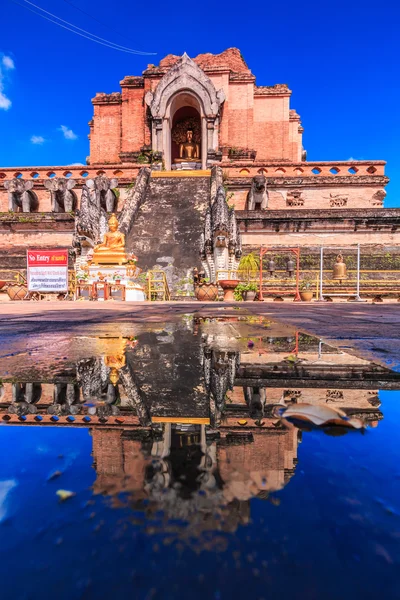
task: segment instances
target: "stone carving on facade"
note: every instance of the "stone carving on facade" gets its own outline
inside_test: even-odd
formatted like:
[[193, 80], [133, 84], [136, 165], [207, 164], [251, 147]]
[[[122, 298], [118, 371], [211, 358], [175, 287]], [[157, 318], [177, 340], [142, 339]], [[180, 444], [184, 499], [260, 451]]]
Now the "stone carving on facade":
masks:
[[[152, 150], [162, 152], [167, 169], [171, 169], [171, 146], [170, 142], [171, 136], [171, 104], [180, 92], [192, 96], [194, 102], [197, 106], [200, 114], [203, 146], [206, 150], [216, 151], [218, 147], [218, 129], [220, 113], [220, 108], [225, 99], [225, 95], [222, 89], [217, 91], [210, 79], [198, 65], [185, 53], [181, 58], [160, 80], [154, 92], [149, 90], [145, 96], [145, 101], [150, 110], [152, 131]], [[205, 168], [207, 156], [203, 156], [202, 161]]]
[[27, 383], [12, 383], [12, 402], [8, 408], [8, 413], [12, 414], [16, 414], [19, 416], [30, 414], [36, 414], [37, 410], [36, 403], [40, 400], [42, 393], [42, 385], [39, 383], [34, 383], [31, 382]]
[[[214, 201], [211, 198], [210, 207], [206, 210], [204, 232], [201, 237], [200, 248], [200, 254], [203, 268], [210, 282], [216, 282], [217, 279], [225, 279], [229, 278], [229, 272], [237, 270], [242, 252], [241, 241], [241, 236], [238, 227], [234, 208], [229, 209], [226, 199], [225, 187], [221, 186], [217, 190]], [[220, 167], [213, 167], [211, 175], [212, 179], [221, 179]], [[213, 181], [210, 188], [213, 189]]]
[[147, 167], [142, 167], [139, 172], [135, 182], [135, 186], [129, 189], [124, 205], [118, 217], [119, 223], [119, 231], [120, 231], [127, 236], [134, 222], [140, 208], [145, 199], [148, 185], [150, 180], [151, 173], [151, 169]]
[[54, 387], [54, 399], [53, 404], [50, 405], [47, 410], [48, 414], [57, 415], [75, 415], [80, 413], [82, 406], [80, 402], [80, 390], [78, 385], [73, 383], [56, 383]]
[[292, 190], [287, 192], [286, 205], [289, 206], [293, 207], [304, 206], [304, 199], [302, 191], [296, 190]]
[[73, 246], [78, 249], [82, 250], [82, 247], [93, 247], [102, 240], [101, 235], [103, 228], [106, 230], [104, 223], [107, 223], [106, 218], [106, 213], [101, 208], [99, 203], [97, 203], [95, 195], [91, 189], [84, 184], [82, 188], [80, 207], [75, 219], [75, 229], [73, 241]]
[[206, 389], [209, 396], [211, 424], [212, 427], [218, 427], [220, 423], [222, 414], [225, 406], [226, 395], [228, 391], [233, 389], [237, 369], [240, 364], [240, 353], [236, 351], [229, 351], [225, 349], [219, 349], [213, 348], [208, 344], [206, 338], [206, 342], [203, 348], [203, 368], [205, 384]]
[[244, 395], [246, 403], [249, 409], [249, 414], [250, 418], [255, 419], [259, 419], [263, 418], [264, 414], [264, 410], [266, 402], [266, 389], [257, 387], [244, 387]]
[[289, 401], [296, 402], [300, 399], [303, 393], [302, 390], [290, 389], [286, 390], [284, 390], [283, 395], [283, 399], [287, 402]]
[[[111, 201], [115, 202], [115, 195], [111, 188], [115, 188], [118, 183], [117, 179], [108, 180], [103, 176], [88, 181], [83, 184], [80, 207], [75, 220], [75, 230], [73, 242], [73, 246], [82, 252], [82, 247], [92, 248], [101, 241], [104, 235], [108, 230], [108, 215], [106, 211], [107, 192], [112, 193], [112, 198], [108, 197]], [[135, 182], [135, 186], [130, 189], [123, 208], [119, 216], [119, 231], [125, 235], [129, 233], [139, 209], [145, 198], [151, 172], [149, 168], [143, 167], [139, 172]], [[104, 201], [102, 203], [102, 193]]]
[[326, 393], [326, 403], [332, 402], [343, 401], [344, 399], [344, 395], [343, 391], [339, 390], [327, 390]]
[[77, 199], [75, 193], [71, 191], [76, 186], [76, 181], [73, 179], [69, 179], [62, 177], [56, 177], [44, 181], [45, 188], [49, 190], [51, 194], [52, 212], [70, 212], [75, 210], [77, 205]]
[[250, 191], [248, 195], [248, 210], [254, 210], [257, 208], [264, 210], [268, 207], [268, 194], [266, 184], [266, 177], [263, 175], [256, 175], [252, 180], [251, 187]]
[[37, 211], [39, 204], [36, 195], [31, 191], [33, 187], [33, 182], [17, 178], [12, 178], [14, 179], [4, 181], [3, 185], [8, 190], [8, 201], [9, 211], [18, 212], [32, 212]]
[[111, 213], [116, 211], [117, 199], [113, 189], [118, 188], [118, 179], [114, 178], [110, 179], [104, 175], [100, 175], [92, 179], [86, 181], [87, 187], [91, 190], [97, 204], [99, 204], [104, 211]]
[[100, 176], [86, 181], [82, 188], [80, 208], [75, 220], [75, 232], [73, 242], [74, 247], [79, 248], [83, 246], [93, 247], [102, 241], [103, 236], [108, 230], [108, 217], [107, 213], [114, 209], [116, 205], [116, 197], [112, 189], [118, 186], [118, 180], [114, 178], [110, 179], [105, 176]]
[[384, 205], [384, 199], [386, 195], [386, 194], [385, 190], [379, 190], [373, 194], [371, 201], [372, 206], [377, 207], [383, 207]]
[[339, 207], [338, 208], [346, 207], [348, 202], [348, 197], [341, 194], [338, 194], [330, 193], [329, 199], [330, 207], [333, 208]]

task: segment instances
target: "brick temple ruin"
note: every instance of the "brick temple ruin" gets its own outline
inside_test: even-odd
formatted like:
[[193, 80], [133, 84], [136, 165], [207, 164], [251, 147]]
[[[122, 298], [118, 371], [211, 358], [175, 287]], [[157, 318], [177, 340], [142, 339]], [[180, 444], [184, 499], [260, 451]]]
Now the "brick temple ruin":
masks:
[[[320, 245], [339, 246], [361, 243], [364, 259], [399, 253], [400, 209], [385, 209], [384, 202], [387, 180], [384, 160], [321, 162], [308, 162], [302, 141], [303, 128], [298, 114], [290, 105], [291, 90], [284, 84], [260, 86], [237, 48], [231, 48], [218, 55], [201, 54], [195, 58], [167, 55], [157, 66], [151, 65], [139, 76], [126, 76], [120, 83], [121, 91], [96, 94], [92, 101], [94, 113], [89, 125], [90, 152], [86, 166], [43, 166], [0, 168], [0, 268], [24, 269], [27, 248], [64, 247], [73, 248], [77, 231], [96, 243], [101, 231], [100, 225], [80, 226], [79, 219], [93, 222], [93, 214], [84, 207], [94, 202], [104, 211], [116, 210], [122, 217], [130, 249], [139, 255], [142, 269], [157, 267], [172, 270], [171, 281], [186, 275], [192, 267], [200, 265], [199, 248], [206, 213], [212, 200], [211, 169], [218, 170], [219, 183], [225, 187], [229, 204], [234, 206], [244, 250], [261, 246], [301, 246], [303, 255], [315, 256]], [[142, 175], [140, 189], [133, 187], [141, 170]]]

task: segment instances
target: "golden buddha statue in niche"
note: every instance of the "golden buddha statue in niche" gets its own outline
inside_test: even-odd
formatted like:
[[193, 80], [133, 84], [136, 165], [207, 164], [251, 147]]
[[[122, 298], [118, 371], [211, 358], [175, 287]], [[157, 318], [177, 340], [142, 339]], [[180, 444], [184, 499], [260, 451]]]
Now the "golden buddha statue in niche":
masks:
[[118, 221], [114, 213], [113, 213], [108, 221], [109, 231], [104, 234], [103, 243], [99, 244], [94, 247], [92, 263], [97, 264], [117, 264], [121, 265], [128, 262], [128, 258], [125, 249], [125, 235], [121, 232], [118, 231]]
[[119, 379], [119, 370], [126, 365], [126, 354], [125, 356], [127, 340], [123, 338], [107, 340], [107, 346], [110, 353], [104, 356], [104, 365], [110, 368], [109, 381], [115, 386]]
[[186, 142], [180, 144], [179, 150], [179, 154], [180, 158], [178, 162], [186, 162], [184, 161], [191, 162], [198, 161], [200, 158], [200, 153], [199, 144], [194, 143], [193, 138], [193, 130], [187, 130], [186, 135]]
[[106, 366], [110, 368], [109, 381], [115, 386], [119, 379], [119, 370], [126, 365], [125, 354], [120, 355], [106, 356], [104, 360]]

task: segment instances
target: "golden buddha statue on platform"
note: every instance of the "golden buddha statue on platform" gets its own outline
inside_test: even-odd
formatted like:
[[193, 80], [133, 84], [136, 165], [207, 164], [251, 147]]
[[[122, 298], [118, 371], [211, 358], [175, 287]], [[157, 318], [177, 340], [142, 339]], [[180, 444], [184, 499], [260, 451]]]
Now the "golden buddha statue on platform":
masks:
[[127, 263], [129, 260], [125, 250], [125, 235], [121, 232], [118, 231], [118, 221], [116, 215], [113, 213], [108, 221], [109, 231], [105, 233], [103, 243], [99, 244], [94, 247], [93, 254], [92, 263], [97, 264], [116, 264], [121, 265]]
[[186, 133], [186, 142], [181, 143], [179, 147], [179, 159], [175, 159], [174, 163], [189, 162], [198, 162], [200, 159], [200, 150], [199, 145], [193, 141], [193, 131], [189, 129]]

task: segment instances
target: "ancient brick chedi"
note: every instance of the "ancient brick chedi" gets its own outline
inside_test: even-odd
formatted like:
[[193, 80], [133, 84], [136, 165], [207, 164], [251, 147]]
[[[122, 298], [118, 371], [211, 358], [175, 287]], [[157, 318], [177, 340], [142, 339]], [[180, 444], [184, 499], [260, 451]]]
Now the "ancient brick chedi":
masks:
[[198, 119], [201, 136], [201, 158], [204, 168], [209, 161], [221, 156], [224, 151], [234, 149], [238, 156], [253, 156], [260, 160], [301, 162], [302, 158], [302, 129], [299, 115], [289, 108], [290, 91], [286, 85], [256, 86], [254, 77], [237, 48], [232, 48], [219, 55], [203, 54], [192, 60], [185, 54], [181, 57], [169, 55], [160, 62], [159, 66], [149, 65], [141, 77], [125, 77], [121, 82], [121, 93], [97, 94], [93, 100], [94, 116], [91, 122], [91, 142], [90, 163], [105, 162], [115, 163], [133, 160], [144, 145], [151, 145], [152, 150], [164, 153], [167, 170], [171, 165], [171, 132], [179, 121], [189, 118]]
[[[303, 130], [299, 115], [290, 106], [291, 91], [286, 84], [259, 86], [238, 49], [232, 47], [218, 55], [204, 54], [195, 57], [167, 55], [157, 66], [151, 64], [140, 76], [127, 76], [120, 82], [121, 91], [96, 94], [92, 101], [94, 112], [90, 124], [90, 152], [86, 166], [0, 167], [0, 266], [20, 265], [26, 248], [59, 245], [72, 247], [74, 231], [79, 231], [86, 216], [81, 214], [75, 225], [75, 210], [81, 211], [92, 198], [97, 212], [122, 211], [124, 226], [131, 248], [143, 258], [145, 269], [154, 266], [160, 244], [158, 266], [166, 266], [179, 262], [180, 275], [200, 261], [198, 249], [206, 215], [211, 203], [211, 168], [220, 168], [229, 204], [235, 207], [237, 221], [242, 233], [243, 250], [262, 244], [310, 246], [359, 243], [371, 247], [378, 244], [393, 248], [399, 245], [400, 210], [384, 208], [386, 178], [383, 160], [323, 162], [308, 162], [302, 140]], [[147, 165], [152, 171], [133, 200], [132, 190], [140, 169]], [[94, 231], [102, 231], [99, 223], [91, 223]], [[160, 232], [159, 223], [160, 215], [166, 225]], [[21, 212], [33, 214], [24, 218]]]

